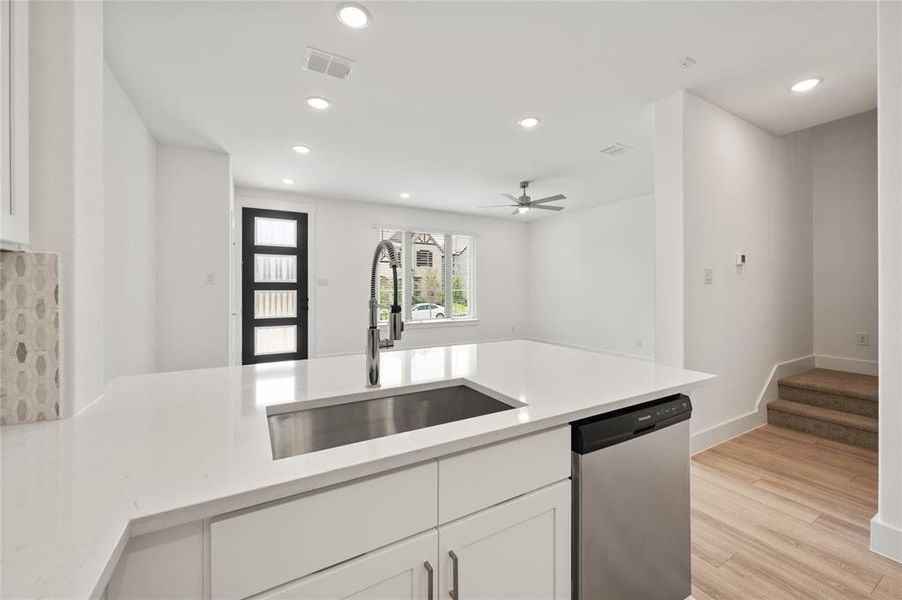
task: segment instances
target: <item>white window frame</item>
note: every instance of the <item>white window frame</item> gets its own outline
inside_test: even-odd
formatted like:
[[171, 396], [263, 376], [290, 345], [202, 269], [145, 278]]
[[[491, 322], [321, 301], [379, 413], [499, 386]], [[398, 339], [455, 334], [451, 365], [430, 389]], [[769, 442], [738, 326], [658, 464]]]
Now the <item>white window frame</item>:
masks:
[[[424, 327], [459, 325], [477, 322], [478, 274], [477, 260], [478, 246], [476, 233], [443, 230], [432, 227], [409, 227], [390, 225], [374, 224], [374, 235], [378, 242], [381, 230], [394, 230], [402, 232], [403, 241], [402, 248], [403, 281], [402, 286], [403, 292], [401, 302], [405, 327], [419, 328]], [[411, 317], [413, 286], [413, 276], [416, 258], [413, 248], [412, 233], [427, 233], [444, 236], [445, 259], [441, 261], [446, 312], [451, 315], [441, 319], [432, 319], [414, 322]], [[470, 287], [467, 298], [469, 313], [466, 317], [453, 317], [453, 239], [455, 235], [469, 237], [471, 241], [470, 254]], [[450, 252], [446, 249], [450, 249], [451, 259], [447, 256]], [[380, 325], [385, 324], [385, 321], [380, 321]]]

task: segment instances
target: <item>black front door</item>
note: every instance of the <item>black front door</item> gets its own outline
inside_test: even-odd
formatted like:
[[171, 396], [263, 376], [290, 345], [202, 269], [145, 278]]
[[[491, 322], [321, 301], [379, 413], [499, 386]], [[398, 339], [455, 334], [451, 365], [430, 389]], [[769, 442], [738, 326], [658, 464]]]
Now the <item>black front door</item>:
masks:
[[242, 364], [307, 359], [308, 342], [307, 215], [303, 213], [247, 208], [243, 208], [242, 217]]

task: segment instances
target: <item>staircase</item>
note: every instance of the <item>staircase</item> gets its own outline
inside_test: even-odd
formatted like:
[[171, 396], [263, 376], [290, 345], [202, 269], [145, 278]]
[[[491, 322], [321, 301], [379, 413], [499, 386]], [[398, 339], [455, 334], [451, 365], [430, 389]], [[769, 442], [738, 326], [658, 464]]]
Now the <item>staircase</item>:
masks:
[[825, 369], [813, 369], [780, 379], [778, 383], [778, 398], [767, 405], [768, 423], [800, 431], [839, 442], [876, 450], [878, 425], [878, 377]]

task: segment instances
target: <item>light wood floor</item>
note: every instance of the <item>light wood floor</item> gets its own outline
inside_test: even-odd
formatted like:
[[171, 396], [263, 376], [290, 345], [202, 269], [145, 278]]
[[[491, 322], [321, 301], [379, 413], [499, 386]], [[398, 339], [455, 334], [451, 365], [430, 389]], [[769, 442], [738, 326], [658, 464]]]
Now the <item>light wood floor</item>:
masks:
[[726, 599], [844, 599], [902, 600], [902, 565], [868, 551], [869, 520], [876, 512], [877, 476], [876, 453], [768, 425], [694, 456], [692, 463], [692, 523], [693, 597], [697, 600]]

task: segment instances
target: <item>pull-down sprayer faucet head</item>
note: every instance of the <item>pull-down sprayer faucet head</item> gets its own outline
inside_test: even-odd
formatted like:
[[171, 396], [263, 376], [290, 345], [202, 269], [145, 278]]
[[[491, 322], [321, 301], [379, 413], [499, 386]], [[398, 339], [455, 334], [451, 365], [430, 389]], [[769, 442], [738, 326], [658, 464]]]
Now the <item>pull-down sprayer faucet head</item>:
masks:
[[[379, 356], [381, 347], [392, 347], [395, 341], [401, 339], [404, 327], [399, 299], [398, 270], [400, 264], [395, 248], [389, 240], [383, 240], [378, 243], [373, 256], [371, 272], [370, 291], [370, 297], [368, 306], [369, 322], [366, 339], [367, 375], [367, 386], [379, 386]], [[379, 260], [383, 254], [387, 255], [392, 272], [392, 303], [389, 307], [388, 331], [389, 339], [385, 340], [380, 340], [378, 325], [378, 314], [380, 307], [377, 296], [377, 272]]]

